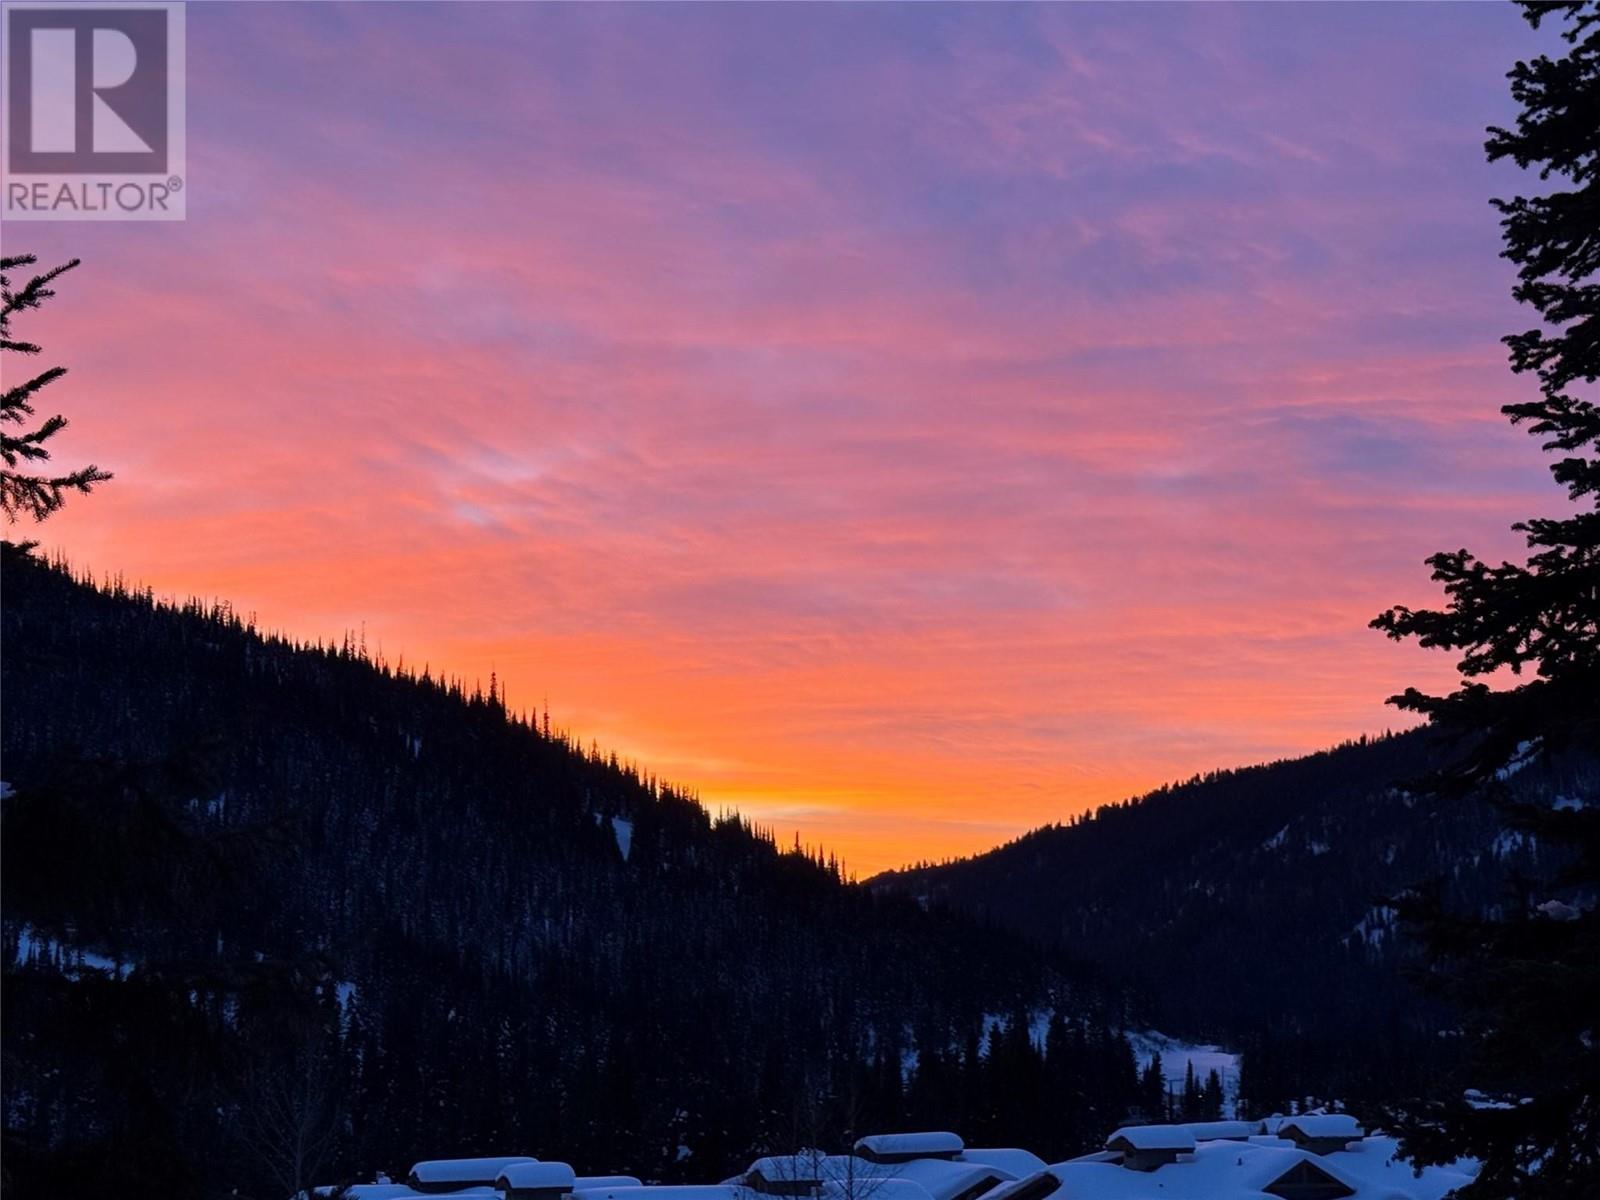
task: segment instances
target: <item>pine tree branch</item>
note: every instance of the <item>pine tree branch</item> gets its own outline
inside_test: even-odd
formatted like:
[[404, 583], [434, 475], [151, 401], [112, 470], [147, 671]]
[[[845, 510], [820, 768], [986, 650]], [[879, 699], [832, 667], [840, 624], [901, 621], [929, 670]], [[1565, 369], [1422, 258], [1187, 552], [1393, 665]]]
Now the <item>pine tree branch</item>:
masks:
[[[0, 434], [0, 457], [5, 465], [0, 471], [0, 511], [10, 523], [27, 516], [40, 523], [60, 508], [70, 492], [85, 494], [113, 476], [94, 465], [58, 475], [29, 474], [16, 469], [21, 463], [47, 461], [52, 455], [45, 443], [68, 426], [66, 418], [58, 413], [47, 418], [31, 430], [17, 434]], [[77, 258], [33, 277], [19, 290], [13, 292], [7, 272], [36, 263], [33, 254], [0, 258], [0, 350], [35, 355], [40, 347], [11, 337], [11, 318], [20, 311], [38, 308], [55, 293], [49, 284], [81, 263]], [[57, 365], [0, 394], [0, 423], [20, 424], [35, 416], [34, 397], [65, 374], [67, 369]]]
[[20, 422], [23, 417], [35, 414], [29, 399], [43, 388], [66, 373], [66, 367], [53, 367], [18, 386], [0, 394], [0, 421]]

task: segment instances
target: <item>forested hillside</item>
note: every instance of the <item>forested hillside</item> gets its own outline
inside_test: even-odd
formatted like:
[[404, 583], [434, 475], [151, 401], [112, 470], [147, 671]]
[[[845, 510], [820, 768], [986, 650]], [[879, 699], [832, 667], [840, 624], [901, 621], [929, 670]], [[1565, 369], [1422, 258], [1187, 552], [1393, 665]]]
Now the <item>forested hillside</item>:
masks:
[[[1486, 801], [1437, 797], [1405, 786], [1446, 762], [1448, 749], [1427, 731], [1414, 731], [1259, 767], [1219, 772], [1112, 806], [1067, 824], [1044, 827], [980, 857], [883, 875], [869, 883], [881, 895], [904, 895], [996, 920], [1089, 962], [1135, 992], [1141, 1006], [1164, 1030], [1220, 1039], [1246, 1051], [1244, 1089], [1265, 1104], [1284, 1103], [1303, 1090], [1382, 1099], [1449, 1061], [1448, 1018], [1431, 1008], [1407, 976], [1415, 952], [1384, 900], [1436, 880], [1449, 906], [1490, 911], [1508, 897], [1518, 875], [1549, 875], [1541, 847], [1528, 835], [1505, 830], [1500, 814]], [[1555, 801], [1596, 794], [1600, 779], [1594, 760], [1537, 757], [1520, 764], [1508, 781], [1517, 799]]]
[[[565, 1156], [587, 1170], [633, 1169], [658, 1178], [716, 1178], [766, 1149], [838, 1142], [860, 1129], [943, 1126], [1059, 1156], [1087, 1148], [1142, 1101], [1123, 1026], [1151, 1024], [1245, 1049], [1245, 1102], [1260, 1111], [1308, 1094], [1378, 1101], [1421, 1082], [1453, 1057], [1447, 1026], [1399, 976], [1408, 955], [1380, 899], [1437, 874], [1457, 902], [1491, 906], [1517, 870], [1540, 867], [1538, 845], [1504, 831], [1489, 808], [1420, 800], [1401, 785], [1437, 760], [1424, 735], [1411, 734], [1190, 782], [1025, 837], [984, 857], [848, 885], [826, 860], [778, 847], [738, 818], [714, 819], [690, 797], [505, 711], [497, 695], [392, 670], [350, 643], [310, 649], [258, 634], [223, 607], [166, 606], [116, 585], [96, 588], [8, 548], [4, 570], [4, 1033], [6, 1182], [26, 1188], [102, 1179], [126, 1194], [196, 1195], [220, 1178], [263, 1196], [308, 1173], [327, 1180], [401, 1168], [418, 1155], [520, 1150]], [[1511, 780], [1525, 797], [1594, 794], [1593, 767], [1533, 761]], [[1067, 1013], [1039, 1039], [1041, 1013]]]
[[[659, 1178], [718, 1178], [765, 1148], [837, 1143], [849, 1130], [918, 1122], [1034, 1141], [1055, 1154], [1087, 1146], [1124, 1115], [1134, 1087], [1132, 1054], [1096, 1001], [1016, 938], [844, 883], [829, 863], [776, 846], [738, 819], [713, 820], [692, 798], [508, 715], [497, 698], [393, 671], [349, 645], [307, 649], [258, 635], [225, 609], [163, 606], [119, 587], [96, 589], [8, 548], [4, 568], [4, 998], [5, 1178], [21, 1195], [103, 1184], [122, 1194], [214, 1195], [218, 1179], [248, 1195], [279, 1195], [302, 1173], [328, 1180], [403, 1168], [419, 1155], [522, 1151], [566, 1158], [588, 1171], [626, 1168]], [[1032, 1102], [1044, 1082], [1024, 1032], [1016, 1054], [986, 1055], [984, 1015], [1022, 1014], [1055, 1004], [1079, 1019], [1057, 1028], [1056, 1076], [1070, 1076], [1071, 1104]]]

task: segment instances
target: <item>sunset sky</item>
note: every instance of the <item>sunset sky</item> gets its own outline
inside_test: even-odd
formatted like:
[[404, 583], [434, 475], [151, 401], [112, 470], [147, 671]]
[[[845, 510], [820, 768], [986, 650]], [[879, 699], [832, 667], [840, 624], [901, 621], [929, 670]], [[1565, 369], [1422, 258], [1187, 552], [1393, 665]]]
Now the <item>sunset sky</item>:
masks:
[[1512, 303], [1489, 196], [1527, 186], [1513, 167], [1483, 163], [1482, 127], [1512, 116], [1503, 72], [1539, 44], [1510, 5], [586, 6], [193, 5], [188, 8], [188, 221], [14, 225], [5, 251], [86, 260], [17, 331], [72, 370], [48, 397], [72, 418], [56, 461], [112, 468], [117, 480], [33, 534], [86, 569], [231, 602], [266, 627], [309, 638], [359, 629], [390, 658], [508, 685], [512, 707], [549, 705], [553, 722], [779, 830], [838, 850], [856, 872], [985, 848], [1029, 828], [1197, 771], [1284, 756], [1404, 723], [1382, 700], [1406, 684], [1442, 684], [1449, 661], [1388, 642], [1365, 626], [1387, 604], [1433, 599], [1421, 559], [1441, 547], [1512, 554], [1510, 521], [1559, 506], [1537, 446], [1496, 411], [1533, 387], [1507, 373], [1499, 337], [1530, 322]]

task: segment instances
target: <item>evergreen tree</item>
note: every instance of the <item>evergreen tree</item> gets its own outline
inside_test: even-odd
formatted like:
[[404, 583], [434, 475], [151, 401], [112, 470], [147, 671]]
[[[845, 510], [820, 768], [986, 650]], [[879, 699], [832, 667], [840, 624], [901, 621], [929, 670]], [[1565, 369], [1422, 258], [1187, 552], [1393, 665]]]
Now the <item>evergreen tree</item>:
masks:
[[1153, 1052], [1152, 1060], [1145, 1069], [1140, 1079], [1139, 1102], [1146, 1120], [1152, 1122], [1162, 1122], [1166, 1115], [1166, 1088], [1160, 1052]]
[[1216, 1068], [1212, 1068], [1209, 1072], [1202, 1090], [1202, 1118], [1206, 1120], [1217, 1120], [1221, 1118], [1225, 1097], [1224, 1089], [1221, 1078]]
[[[1439, 554], [1428, 560], [1449, 601], [1438, 612], [1393, 608], [1373, 622], [1387, 634], [1458, 653], [1459, 687], [1444, 697], [1409, 690], [1391, 701], [1462, 737], [1464, 752], [1436, 784], [1444, 794], [1487, 794], [1500, 800], [1509, 821], [1560, 853], [1561, 872], [1529, 886], [1494, 919], [1448, 912], [1435, 894], [1409, 898], [1401, 908], [1430, 951], [1430, 983], [1460, 1006], [1472, 1055], [1470, 1083], [1504, 1097], [1499, 1105], [1474, 1107], [1461, 1097], [1415, 1106], [1403, 1126], [1406, 1151], [1429, 1163], [1470, 1154], [1484, 1164], [1477, 1181], [1460, 1194], [1473, 1200], [1600, 1195], [1600, 917], [1600, 807], [1516, 805], [1503, 799], [1506, 768], [1537, 755], [1591, 750], [1600, 743], [1600, 412], [1581, 394], [1600, 374], [1600, 156], [1600, 5], [1588, 3], [1524, 4], [1524, 16], [1536, 28], [1549, 16], [1563, 21], [1564, 54], [1517, 63], [1508, 78], [1521, 109], [1514, 129], [1490, 128], [1489, 159], [1509, 158], [1555, 184], [1536, 196], [1500, 200], [1505, 256], [1519, 267], [1514, 296], [1539, 312], [1541, 326], [1505, 338], [1513, 371], [1537, 376], [1540, 396], [1502, 410], [1559, 455], [1551, 470], [1578, 510], [1569, 516], [1520, 522], [1530, 550], [1526, 563], [1491, 566], [1464, 550]], [[1506, 672], [1535, 677], [1517, 686], [1492, 690], [1484, 680]]]
[[[40, 522], [61, 507], [68, 491], [87, 493], [97, 484], [109, 480], [111, 475], [92, 465], [60, 475], [34, 474], [22, 467], [50, 460], [50, 451], [44, 444], [68, 425], [66, 419], [58, 414], [44, 419], [28, 430], [35, 417], [34, 401], [40, 391], [66, 374], [66, 368], [58, 366], [46, 370], [13, 387], [6, 388], [0, 398], [0, 457], [5, 461], [0, 473], [0, 509], [11, 523], [25, 514]], [[36, 263], [35, 255], [0, 258], [0, 350], [23, 355], [38, 354], [40, 346], [14, 339], [11, 324], [12, 316], [25, 309], [36, 309], [55, 294], [49, 284], [81, 262], [77, 258], [31, 278], [20, 290], [13, 292], [9, 273]], [[6, 430], [11, 425], [22, 425], [24, 430], [14, 434]]]
[[1186, 1063], [1186, 1070], [1181, 1105], [1182, 1117], [1186, 1122], [1201, 1119], [1201, 1095], [1192, 1060]]
[[1237, 1088], [1238, 1092], [1235, 1115], [1242, 1119], [1248, 1119], [1262, 1115], [1261, 1107], [1257, 1100], [1256, 1068], [1256, 1051], [1252, 1049], [1241, 1055], [1238, 1061]]

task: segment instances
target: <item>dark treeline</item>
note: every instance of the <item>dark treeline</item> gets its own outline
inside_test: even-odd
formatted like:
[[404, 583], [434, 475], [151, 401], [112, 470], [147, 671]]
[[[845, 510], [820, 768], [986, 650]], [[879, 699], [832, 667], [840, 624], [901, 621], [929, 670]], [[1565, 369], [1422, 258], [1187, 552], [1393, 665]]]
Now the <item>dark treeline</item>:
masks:
[[[1437, 1089], [1460, 1057], [1449, 1015], [1413, 985], [1419, 955], [1387, 901], [1413, 887], [1437, 880], [1451, 909], [1484, 913], [1513, 901], [1519, 882], [1549, 874], [1552, 852], [1535, 838], [1509, 829], [1488, 799], [1446, 799], [1406, 786], [1447, 762], [1454, 750], [1426, 730], [1354, 743], [1296, 760], [1209, 775], [1033, 833], [976, 858], [888, 874], [868, 882], [876, 891], [950, 905], [1065, 949], [1135, 995], [1139, 1008], [1162, 1030], [1220, 1041], [1246, 1054], [1241, 1088], [1257, 1111], [1279, 1110], [1308, 1095], [1357, 1102]], [[1599, 774], [1592, 756], [1541, 757], [1504, 781], [1518, 796], [1547, 806], [1557, 796], [1593, 795]]]
[[[837, 1143], [851, 1132], [929, 1124], [1064, 1154], [1094, 1145], [1138, 1098], [1122, 1009], [999, 929], [846, 883], [830, 861], [784, 850], [740, 819], [712, 817], [689, 796], [507, 713], [495, 689], [471, 692], [370, 661], [357, 644], [307, 648], [259, 635], [224, 608], [162, 605], [119, 586], [96, 588], [8, 547], [4, 567], [4, 900], [5, 1182], [20, 1195], [103, 1186], [123, 1194], [280, 1196], [296, 1186], [402, 1170], [420, 1156], [521, 1151], [660, 1179], [722, 1177], [762, 1150]], [[1064, 1012], [1035, 1048], [1025, 1013]]]
[[1180, 1091], [1167, 1079], [1162, 1056], [1156, 1051], [1140, 1073], [1138, 1082], [1139, 1112], [1151, 1121], [1187, 1122], [1220, 1120], [1225, 1115], [1226, 1091], [1219, 1073], [1213, 1068], [1203, 1079], [1196, 1073], [1192, 1061], [1187, 1064], [1184, 1082]]

